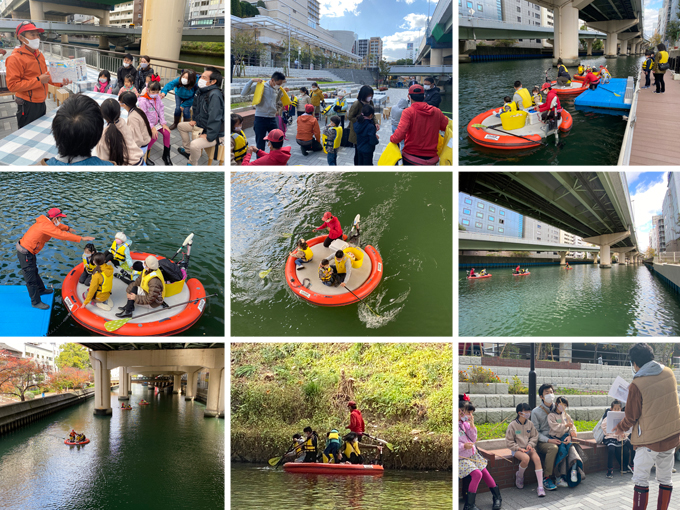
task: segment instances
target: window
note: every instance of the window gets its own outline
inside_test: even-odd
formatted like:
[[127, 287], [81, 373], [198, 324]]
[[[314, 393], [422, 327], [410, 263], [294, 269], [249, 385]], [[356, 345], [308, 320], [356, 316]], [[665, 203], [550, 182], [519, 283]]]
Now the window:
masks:
[[498, 230], [499, 233], [504, 233], [504, 228], [499, 227]]
[[541, 238], [539, 237], [536, 239], [539, 241], [541, 241]]
[[521, 22], [521, 17], [518, 16], [517, 18], [518, 22], [522, 23]]
[[479, 203], [478, 201], [477, 206], [480, 209], [484, 209], [484, 205], [483, 203]]
[[475, 225], [476, 228], [481, 228], [483, 227], [482, 223], [478, 222], [476, 222]]
[[483, 6], [481, 4], [477, 4], [477, 9], [479, 12], [483, 12]]
[[467, 198], [463, 201], [465, 201], [465, 203], [470, 205], [472, 204], [472, 200], [468, 198]]
[[538, 223], [537, 228], [540, 229], [541, 227], [540, 223], [539, 225]]
[[499, 224], [504, 224], [504, 220], [499, 218]]
[[468, 226], [470, 225], [470, 221], [466, 219], [464, 219], [463, 221], [462, 219], [462, 224]]
[[473, 8], [473, 2], [469, 1], [466, 3], [468, 8]]
[[494, 226], [490, 225], [488, 227], [487, 225], [487, 230], [492, 231], [494, 230]]
[[491, 206], [489, 206], [489, 212], [493, 212], [491, 213], [495, 212], [495, 207]]
[[483, 213], [479, 212], [477, 212], [476, 215], [478, 218], [483, 219], [484, 217]]
[[467, 215], [471, 214], [471, 210], [469, 209], [464, 208], [463, 211], [464, 214], [469, 214]]
[[488, 220], [492, 222], [495, 221], [495, 220], [494, 216], [488, 216]]
[[505, 215], [505, 211], [504, 210], [500, 210], [499, 213], [499, 214], [503, 216]]
[[521, 8], [519, 7], [517, 7], [517, 12], [520, 13], [521, 13]]

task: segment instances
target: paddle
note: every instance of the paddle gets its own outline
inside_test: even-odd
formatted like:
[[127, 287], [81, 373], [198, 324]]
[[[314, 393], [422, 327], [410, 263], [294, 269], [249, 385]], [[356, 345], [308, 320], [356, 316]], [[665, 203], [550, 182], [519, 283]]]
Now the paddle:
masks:
[[112, 332], [117, 330], [131, 320], [136, 319], [156, 313], [162, 310], [166, 310], [198, 301], [202, 299], [206, 299], [217, 295], [219, 294], [211, 294], [204, 297], [198, 298], [181, 303], [170, 306], [165, 308], [161, 307], [156, 310], [134, 317], [113, 320], [109, 321], [104, 324], [105, 328], [108, 332]]
[[279, 465], [280, 461], [284, 459], [287, 454], [295, 450], [295, 445], [292, 445], [290, 449], [282, 456], [272, 458], [268, 460], [269, 465], [273, 467], [277, 467]]
[[358, 296], [348, 288], [345, 286], [344, 288], [358, 299], [367, 306], [368, 309], [376, 315], [376, 316], [381, 317], [378, 313], [374, 311], [371, 307]]
[[471, 128], [472, 127], [486, 129], [492, 129], [499, 132], [512, 136], [516, 137], [541, 145], [548, 147], [552, 147], [551, 145], [537, 141], [518, 135], [502, 130], [496, 128], [492, 126], [486, 126], [482, 124], [472, 124]]
[[195, 233], [190, 233], [184, 241], [180, 247], [170, 259], [170, 260], [174, 260], [174, 259], [187, 244], [191, 244], [193, 240], [194, 234]]
[[621, 97], [621, 95], [614, 92], [608, 89], [601, 86], [598, 87], [601, 89], [607, 91], [613, 94], [617, 97]]
[[383, 440], [370, 435], [366, 433], [363, 433], [363, 435], [380, 443], [385, 445], [390, 451], [394, 451], [394, 446], [393, 444]]

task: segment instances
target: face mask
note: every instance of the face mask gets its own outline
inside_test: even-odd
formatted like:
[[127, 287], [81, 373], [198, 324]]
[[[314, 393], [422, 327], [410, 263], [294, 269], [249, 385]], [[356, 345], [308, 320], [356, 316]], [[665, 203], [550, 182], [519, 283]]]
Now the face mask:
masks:
[[31, 40], [26, 39], [26, 43], [29, 48], [35, 51], [39, 49], [40, 43], [40, 38]]
[[188, 86], [189, 80], [186, 78], [182, 78], [181, 80], [182, 84], [186, 86], [187, 84]]
[[317, 87], [312, 87], [312, 90], [317, 90]]
[[88, 258], [91, 257], [91, 254], [88, 254], [84, 252], [83, 255], [84, 258]]
[[240, 126], [235, 126], [235, 132], [240, 132], [242, 129], [242, 125]]
[[552, 394], [547, 394], [546, 396], [545, 394], [544, 400], [546, 404], [550, 405], [553, 403], [554, 399], [554, 395]]
[[123, 63], [124, 67], [128, 68], [131, 64], [129, 63], [125, 63], [125, 62]]
[[431, 86], [429, 85], [425, 85], [422, 87], [426, 90], [430, 90], [431, 88]]
[[372, 100], [372, 96], [371, 96], [366, 99], [366, 103], [370, 103]]
[[630, 362], [631, 366], [631, 371], [634, 376], [636, 373], [636, 372], [633, 366], [633, 362]]
[[144, 69], [148, 67], [148, 63], [141, 63], [141, 68]]
[[274, 85], [274, 89], [277, 90], [281, 89], [280, 88], [280, 85]]
[[525, 413], [521, 413], [524, 418], [528, 420], [529, 418], [530, 420], [531, 414], [530, 412], [523, 412]]
[[158, 94], [149, 94], [149, 97], [153, 99], [154, 99], [159, 96], [158, 95]]
[[61, 224], [62, 223], [58, 220], [55, 220], [57, 221], [53, 224], [56, 226], [60, 226]]
[[198, 83], [199, 88], [203, 88], [207, 87], [207, 81], [201, 78]]
[[463, 422], [468, 422], [469, 420], [468, 416], [464, 415], [459, 419]]
[[101, 83], [106, 83], [109, 81], [105, 78], [100, 78], [99, 81]]

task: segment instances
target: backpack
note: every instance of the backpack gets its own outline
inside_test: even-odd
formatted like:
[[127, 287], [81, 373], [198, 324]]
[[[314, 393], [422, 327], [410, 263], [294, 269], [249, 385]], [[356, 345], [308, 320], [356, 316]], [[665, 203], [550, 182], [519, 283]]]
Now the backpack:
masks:
[[594, 438], [596, 442], [600, 444], [603, 443], [604, 437], [605, 434], [603, 429], [602, 428], [602, 423], [603, 419], [607, 416], [609, 409], [607, 409], [596, 425], [595, 429], [593, 431], [593, 438]]
[[159, 267], [167, 282], [173, 283], [184, 279], [180, 266], [169, 260], [164, 258], [159, 260]]

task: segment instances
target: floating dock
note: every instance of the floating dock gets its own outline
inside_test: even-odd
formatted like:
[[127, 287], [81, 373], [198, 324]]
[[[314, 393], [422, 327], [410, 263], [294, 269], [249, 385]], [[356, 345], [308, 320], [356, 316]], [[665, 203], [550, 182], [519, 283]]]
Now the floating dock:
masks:
[[2, 314], [0, 314], [0, 337], [27, 336], [35, 337], [46, 336], [48, 332], [54, 299], [54, 293], [42, 296], [42, 301], [50, 306], [50, 310], [40, 310], [31, 306], [31, 301], [26, 286], [22, 285], [0, 285], [0, 303], [2, 303]]
[[632, 101], [633, 91], [633, 79], [630, 77], [626, 79], [622, 78], [612, 78], [608, 84], [601, 84], [594, 90], [588, 90], [576, 97], [573, 104], [577, 107], [613, 110], [618, 110], [624, 113], [630, 110]]

